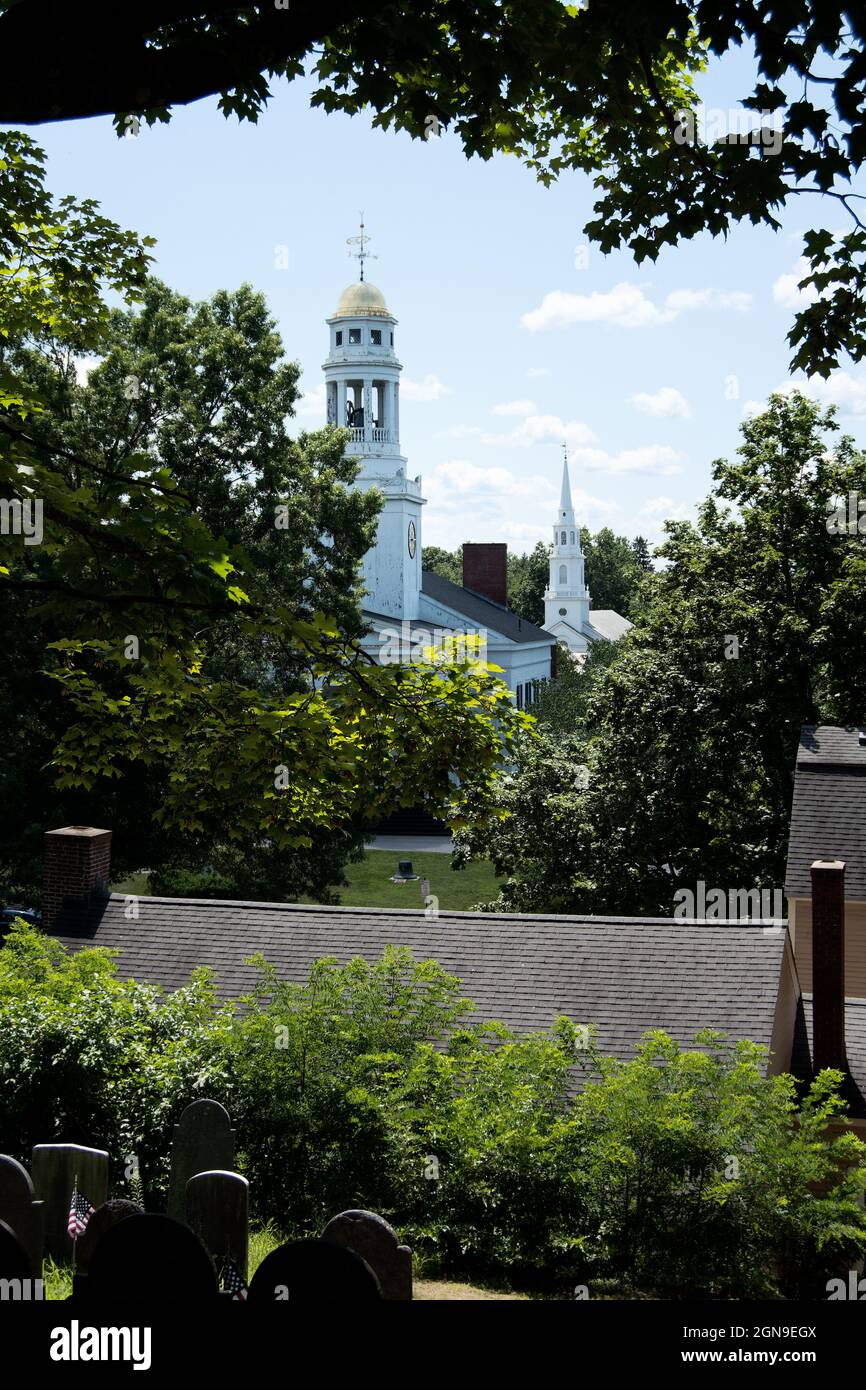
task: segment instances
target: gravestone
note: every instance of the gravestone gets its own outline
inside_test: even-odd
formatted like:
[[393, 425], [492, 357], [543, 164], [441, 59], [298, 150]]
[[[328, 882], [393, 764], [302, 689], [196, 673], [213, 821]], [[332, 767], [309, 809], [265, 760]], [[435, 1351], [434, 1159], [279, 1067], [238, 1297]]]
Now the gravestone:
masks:
[[10, 1296], [14, 1298], [17, 1292], [21, 1297], [24, 1289], [30, 1290], [33, 1297], [32, 1286], [33, 1278], [31, 1271], [29, 1253], [11, 1228], [0, 1219], [0, 1280], [9, 1281], [20, 1281], [21, 1287], [14, 1292], [6, 1284], [2, 1285], [1, 1301]]
[[360, 1302], [381, 1300], [382, 1294], [378, 1279], [364, 1260], [353, 1251], [334, 1243], [316, 1239], [309, 1239], [286, 1243], [273, 1251], [260, 1264], [249, 1285], [248, 1302], [252, 1304], [315, 1302]]
[[217, 1279], [212, 1260], [198, 1236], [184, 1224], [164, 1215], [140, 1213], [118, 1221], [105, 1231], [92, 1253], [87, 1277], [79, 1291], [88, 1304], [116, 1300], [181, 1306], [216, 1298], [218, 1293]]
[[412, 1300], [412, 1253], [410, 1247], [400, 1244], [397, 1234], [386, 1220], [377, 1214], [363, 1210], [348, 1210], [334, 1217], [322, 1231], [322, 1240], [350, 1249], [362, 1258], [373, 1271], [379, 1280], [383, 1298], [387, 1300]]
[[81, 1283], [87, 1279], [91, 1261], [97, 1245], [107, 1231], [120, 1221], [138, 1214], [143, 1214], [143, 1208], [136, 1203], [126, 1199], [116, 1199], [105, 1203], [92, 1214], [85, 1230], [76, 1243], [75, 1274], [73, 1280], [73, 1291], [76, 1295], [81, 1292]]
[[248, 1258], [248, 1225], [249, 1185], [247, 1179], [236, 1173], [219, 1170], [197, 1173], [188, 1182], [186, 1188], [186, 1219], [189, 1226], [200, 1238], [210, 1253], [218, 1269], [225, 1258], [231, 1259], [242, 1277], [246, 1281]]
[[218, 1102], [204, 1098], [187, 1106], [174, 1129], [167, 1214], [182, 1222], [185, 1218], [186, 1198], [186, 1186], [190, 1178], [199, 1173], [216, 1170], [233, 1171], [235, 1164], [235, 1135], [227, 1110]]
[[33, 1184], [25, 1168], [15, 1159], [6, 1155], [0, 1155], [0, 1219], [12, 1230], [27, 1253], [31, 1266], [31, 1273], [34, 1278], [41, 1277], [43, 1246], [43, 1203], [35, 1200]]
[[77, 1176], [78, 1191], [96, 1208], [106, 1202], [108, 1195], [108, 1155], [106, 1151], [66, 1143], [36, 1145], [33, 1150], [31, 1174], [36, 1196], [44, 1204], [44, 1252], [58, 1262], [70, 1259], [72, 1243], [67, 1227], [73, 1188]]

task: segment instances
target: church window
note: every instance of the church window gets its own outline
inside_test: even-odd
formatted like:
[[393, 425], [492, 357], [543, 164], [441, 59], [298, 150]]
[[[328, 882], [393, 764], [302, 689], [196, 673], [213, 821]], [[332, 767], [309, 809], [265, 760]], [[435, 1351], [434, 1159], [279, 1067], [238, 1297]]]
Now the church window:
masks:
[[570, 544], [573, 546], [575, 543], [575, 535], [574, 531], [570, 531]]
[[393, 331], [391, 331], [390, 336], [390, 345], [393, 346], [394, 344], [394, 335]]
[[523, 708], [523, 685], [519, 683], [516, 687], [516, 705], [519, 710]]
[[567, 565], [560, 565], [559, 570], [559, 583], [563, 584], [567, 583]]
[[349, 344], [361, 344], [361, 328], [349, 328]]
[[566, 543], [566, 532], [562, 530], [561, 537], [561, 544], [565, 545]]
[[564, 617], [567, 616], [567, 609], [562, 606], [559, 610], [559, 615]]
[[341, 346], [343, 341], [343, 335], [341, 330], [337, 330], [335, 336], [335, 342], [336, 346]]
[[381, 345], [382, 338], [380, 330], [373, 329], [371, 332], [371, 343], [375, 345]]

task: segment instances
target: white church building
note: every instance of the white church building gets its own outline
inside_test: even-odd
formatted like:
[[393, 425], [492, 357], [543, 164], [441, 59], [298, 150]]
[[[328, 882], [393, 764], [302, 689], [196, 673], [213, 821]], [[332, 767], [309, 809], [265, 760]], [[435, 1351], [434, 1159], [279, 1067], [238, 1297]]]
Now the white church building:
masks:
[[567, 454], [564, 458], [560, 505], [553, 531], [553, 544], [551, 552], [549, 586], [544, 596], [545, 610], [544, 629], [552, 634], [575, 654], [585, 653], [592, 642], [601, 639], [616, 640], [632, 627], [632, 623], [614, 610], [606, 609], [590, 610], [591, 595], [585, 583], [584, 560], [579, 529], [573, 508]]
[[410, 477], [400, 447], [400, 372], [395, 340], [397, 322], [380, 290], [364, 278], [365, 236], [361, 229], [361, 278], [346, 288], [328, 321], [330, 348], [323, 364], [327, 423], [345, 426], [351, 431], [347, 450], [361, 464], [355, 485], [364, 490], [376, 487], [383, 497], [376, 542], [363, 559], [363, 616], [370, 630], [362, 643], [378, 661], [411, 660], [413, 653], [457, 635], [481, 639], [481, 659], [502, 668], [502, 677], [522, 709], [532, 703], [537, 682], [556, 676], [557, 640], [584, 651], [589, 640], [614, 634], [594, 626], [596, 619], [610, 618], [630, 627], [617, 614], [588, 614], [589, 596], [583, 583], [583, 560], [568, 487], [567, 465], [563, 484], [562, 525], [557, 524], [544, 629], [508, 611], [506, 600], [507, 550], [505, 543], [464, 544], [462, 586], [422, 569], [422, 512], [425, 504], [420, 476]]

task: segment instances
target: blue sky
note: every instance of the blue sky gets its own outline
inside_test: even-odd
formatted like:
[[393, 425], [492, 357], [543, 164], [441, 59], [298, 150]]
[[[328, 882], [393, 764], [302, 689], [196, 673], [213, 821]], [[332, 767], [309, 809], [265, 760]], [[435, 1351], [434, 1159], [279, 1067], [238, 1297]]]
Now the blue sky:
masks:
[[[290, 355], [304, 367], [298, 424], [311, 429], [322, 423], [321, 365], [328, 343], [324, 320], [357, 270], [346, 248], [363, 207], [375, 254], [366, 275], [381, 288], [399, 321], [397, 344], [404, 371], [400, 432], [411, 475], [422, 474], [426, 498], [423, 542], [452, 548], [464, 540], [504, 540], [516, 551], [549, 537], [559, 491], [562, 437], [569, 439], [574, 503], [586, 524], [659, 540], [664, 518], [690, 516], [709, 488], [711, 460], [734, 453], [743, 414], [788, 380], [786, 333], [793, 313], [802, 232], [810, 225], [842, 225], [817, 199], [795, 199], [780, 234], [743, 226], [726, 242], [703, 237], [666, 252], [654, 267], [587, 247], [580, 229], [593, 208], [591, 183], [578, 174], [547, 190], [513, 157], [467, 161], [454, 137], [418, 141], [372, 129], [367, 117], [327, 116], [308, 107], [309, 87], [281, 84], [257, 127], [223, 119], [212, 100], [176, 110], [171, 122], [120, 141], [106, 119], [43, 127], [31, 132], [47, 151], [50, 188], [96, 198], [118, 223], [157, 237], [155, 273], [194, 299], [247, 280], [265, 293]], [[817, 391], [840, 403], [843, 428], [864, 443], [866, 371], [848, 365]], [[748, 59], [737, 54], [712, 67], [701, 87], [706, 106], [724, 108], [750, 85]]]

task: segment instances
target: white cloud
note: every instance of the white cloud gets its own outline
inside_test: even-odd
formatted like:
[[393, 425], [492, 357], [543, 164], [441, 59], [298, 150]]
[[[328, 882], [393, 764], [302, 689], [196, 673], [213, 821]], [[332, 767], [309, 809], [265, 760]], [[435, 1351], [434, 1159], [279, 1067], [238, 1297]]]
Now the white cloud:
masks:
[[774, 301], [788, 308], [801, 308], [817, 301], [818, 293], [811, 285], [804, 290], [799, 289], [799, 283], [810, 271], [810, 263], [806, 257], [800, 257], [793, 271], [778, 277], [773, 284], [772, 291]]
[[515, 400], [498, 404], [492, 408], [492, 413], [496, 415], [532, 415], [536, 413], [536, 407], [535, 402], [528, 400]]
[[550, 374], [550, 369], [545, 367], [530, 367], [527, 372], [527, 376], [531, 378], [536, 378], [546, 376]]
[[543, 476], [535, 475], [520, 477], [511, 470], [501, 467], [483, 467], [461, 459], [454, 459], [438, 464], [428, 484], [428, 492], [444, 487], [450, 495], [471, 493], [488, 495], [499, 498], [513, 497], [537, 498], [540, 490], [553, 494], [552, 485]]
[[509, 444], [527, 447], [551, 441], [560, 443], [564, 440], [572, 446], [593, 444], [597, 438], [594, 433], [585, 423], [575, 420], [564, 421], [561, 417], [550, 415], [530, 414], [507, 435], [482, 435], [482, 442], [493, 444]]
[[645, 393], [637, 393], [631, 397], [631, 401], [635, 408], [641, 412], [657, 417], [681, 416], [685, 418], [690, 418], [691, 412], [685, 397], [676, 389], [671, 387], [662, 387], [653, 394]]
[[295, 415], [301, 420], [316, 420], [323, 428], [325, 424], [326, 401], [324, 384], [322, 382], [311, 392], [304, 393], [295, 404]]
[[658, 474], [667, 476], [682, 472], [679, 462], [682, 456], [670, 447], [661, 445], [649, 445], [620, 451], [613, 455], [604, 449], [579, 448], [572, 451], [571, 460], [591, 471], [603, 471], [611, 474], [632, 473]]
[[761, 413], [766, 409], [766, 402], [762, 402], [754, 399], [749, 399], [743, 404], [742, 412], [744, 417], [749, 418]]
[[421, 382], [416, 382], [404, 376], [401, 380], [400, 392], [403, 399], [409, 401], [431, 401], [440, 399], [443, 395], [450, 394], [450, 389], [434, 374], [427, 374]]
[[661, 308], [647, 296], [641, 286], [628, 282], [621, 282], [608, 292], [595, 291], [587, 295], [556, 291], [546, 294], [539, 307], [522, 315], [521, 323], [532, 332], [567, 327], [575, 323], [604, 322], [627, 328], [632, 328], [671, 322], [683, 312], [699, 309], [746, 311], [751, 305], [752, 295], [741, 291], [695, 290], [678, 290], [668, 293]]
[[693, 509], [688, 503], [674, 503], [673, 499], [665, 495], [661, 495], [650, 499], [639, 509], [638, 516], [644, 518], [685, 519]]
[[784, 394], [790, 394], [793, 390], [798, 390], [819, 402], [822, 406], [837, 405], [842, 413], [858, 415], [866, 414], [866, 374], [856, 377], [841, 369], [835, 369], [826, 380], [817, 376], [808, 377], [796, 377], [788, 381], [777, 389]]

